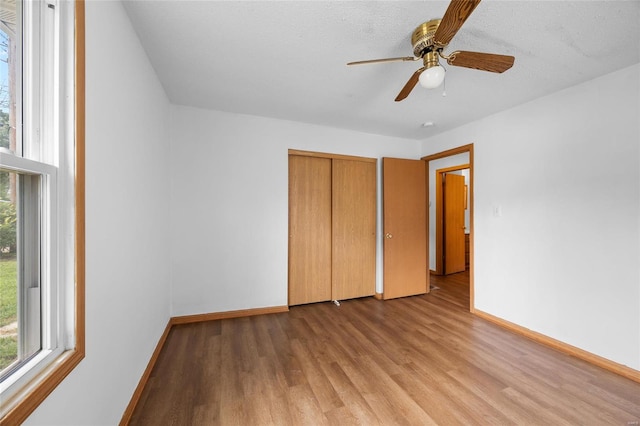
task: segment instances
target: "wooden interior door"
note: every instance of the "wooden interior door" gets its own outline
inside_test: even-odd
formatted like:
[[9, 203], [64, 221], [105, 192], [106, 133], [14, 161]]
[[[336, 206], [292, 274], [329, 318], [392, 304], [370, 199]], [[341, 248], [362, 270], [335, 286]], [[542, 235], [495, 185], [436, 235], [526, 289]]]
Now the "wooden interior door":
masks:
[[465, 190], [464, 192], [465, 179], [463, 175], [448, 173], [444, 174], [444, 250], [445, 254], [444, 259], [444, 274], [450, 274], [465, 271], [465, 231], [464, 212]]
[[375, 291], [376, 225], [376, 161], [362, 161], [339, 159], [333, 159], [332, 172], [332, 300], [341, 300], [374, 295]]
[[289, 155], [289, 268], [288, 273], [289, 305], [294, 305], [331, 300], [331, 203], [331, 159], [305, 156]]
[[428, 291], [427, 225], [426, 174], [426, 162], [418, 160], [383, 158], [383, 188], [384, 270], [384, 289], [383, 298], [388, 299], [425, 293]]

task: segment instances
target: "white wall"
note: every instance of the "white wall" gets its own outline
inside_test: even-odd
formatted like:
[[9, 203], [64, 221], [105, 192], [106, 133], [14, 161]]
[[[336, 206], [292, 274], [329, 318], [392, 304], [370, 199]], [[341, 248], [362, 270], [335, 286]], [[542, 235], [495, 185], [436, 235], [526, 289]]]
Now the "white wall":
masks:
[[[640, 171], [640, 65], [636, 65], [425, 140], [423, 155], [474, 142], [475, 252], [475, 305], [478, 309], [630, 367], [640, 369]], [[501, 207], [502, 217], [493, 215], [494, 207]]]
[[[295, 149], [371, 157], [393, 156], [419, 159], [420, 142], [326, 128], [313, 125], [175, 106], [172, 110], [171, 139], [172, 155], [172, 267], [173, 271], [172, 312], [174, 316], [262, 307], [287, 305], [288, 195], [288, 149]], [[381, 233], [378, 229], [378, 258], [377, 289], [381, 291]]]
[[148, 362], [169, 318], [170, 281], [168, 228], [169, 224], [168, 201], [169, 186], [168, 139], [166, 135], [169, 104], [120, 3], [86, 1], [86, 125], [86, 357], [78, 366], [26, 421], [27, 425], [113, 425], [118, 423]]

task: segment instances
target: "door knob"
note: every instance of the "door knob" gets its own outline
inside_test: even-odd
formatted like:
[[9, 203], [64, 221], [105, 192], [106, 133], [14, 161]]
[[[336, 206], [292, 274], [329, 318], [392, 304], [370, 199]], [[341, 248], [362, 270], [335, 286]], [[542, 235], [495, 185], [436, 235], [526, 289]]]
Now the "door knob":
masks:
[[385, 238], [390, 239], [392, 238], [392, 234], [388, 233], [386, 233], [385, 236]]

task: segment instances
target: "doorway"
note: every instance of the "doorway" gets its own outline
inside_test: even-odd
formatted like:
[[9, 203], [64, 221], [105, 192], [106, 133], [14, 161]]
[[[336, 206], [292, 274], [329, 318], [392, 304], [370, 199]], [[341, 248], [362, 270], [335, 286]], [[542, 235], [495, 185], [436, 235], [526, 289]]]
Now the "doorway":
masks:
[[[473, 180], [473, 144], [469, 144], [421, 158], [427, 163], [427, 187], [429, 211], [429, 264], [430, 274], [435, 277], [437, 272], [444, 273], [444, 260], [442, 264], [441, 269], [437, 271], [437, 260], [443, 258], [443, 254], [440, 250], [444, 251], [444, 243], [439, 250], [436, 242], [437, 234], [443, 239], [443, 229], [436, 218], [437, 207], [436, 192], [436, 185], [439, 174], [435, 171], [440, 170], [440, 177], [456, 170], [468, 169], [467, 200], [468, 217], [467, 222], [468, 229], [464, 231], [466, 235], [468, 230], [468, 246], [468, 258], [469, 266], [463, 271], [449, 276], [460, 285], [468, 286], [461, 294], [468, 294], [468, 305], [470, 312], [474, 311], [474, 228], [473, 224], [474, 210], [473, 195], [474, 191]], [[440, 221], [444, 222], [442, 216]], [[439, 281], [435, 279], [434, 283]]]
[[453, 273], [464, 272], [469, 266], [469, 233], [470, 229], [469, 218], [469, 163], [435, 170], [435, 267], [434, 274], [439, 275], [448, 275]]

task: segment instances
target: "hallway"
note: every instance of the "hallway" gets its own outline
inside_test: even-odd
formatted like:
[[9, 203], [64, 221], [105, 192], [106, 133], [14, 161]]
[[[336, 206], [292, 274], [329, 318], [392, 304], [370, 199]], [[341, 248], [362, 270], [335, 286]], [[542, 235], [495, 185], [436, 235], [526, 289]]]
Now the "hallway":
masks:
[[470, 280], [469, 268], [466, 271], [448, 275], [436, 275], [431, 273], [430, 278], [431, 282], [431, 291], [430, 295], [451, 303], [464, 309], [469, 310], [470, 302], [470, 295], [469, 278]]

